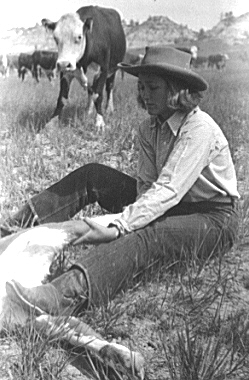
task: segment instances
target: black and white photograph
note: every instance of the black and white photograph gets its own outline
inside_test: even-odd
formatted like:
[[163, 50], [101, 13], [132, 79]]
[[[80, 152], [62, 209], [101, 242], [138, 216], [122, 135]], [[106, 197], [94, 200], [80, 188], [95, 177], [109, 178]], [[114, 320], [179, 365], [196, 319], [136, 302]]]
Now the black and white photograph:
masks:
[[64, 0], [57, 1], [11, 0], [1, 5], [0, 22], [0, 380], [249, 380], [249, 2], [242, 0], [175, 0], [171, 2], [160, 0]]

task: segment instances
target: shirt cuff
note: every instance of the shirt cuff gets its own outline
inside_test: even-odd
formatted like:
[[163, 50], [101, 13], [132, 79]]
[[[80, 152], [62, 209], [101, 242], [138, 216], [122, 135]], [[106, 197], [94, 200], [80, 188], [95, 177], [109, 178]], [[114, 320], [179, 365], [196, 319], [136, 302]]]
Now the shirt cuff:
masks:
[[113, 222], [108, 225], [108, 227], [116, 227], [118, 229], [119, 233], [120, 234], [116, 237], [118, 238], [122, 236], [125, 236], [128, 232], [119, 220], [115, 219]]

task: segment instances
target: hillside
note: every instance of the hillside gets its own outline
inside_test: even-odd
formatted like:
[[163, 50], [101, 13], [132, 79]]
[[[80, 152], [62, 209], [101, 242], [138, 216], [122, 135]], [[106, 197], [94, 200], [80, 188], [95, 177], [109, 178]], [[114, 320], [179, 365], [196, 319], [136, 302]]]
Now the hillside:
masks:
[[[168, 17], [160, 16], [156, 16], [154, 17], [149, 17], [148, 20], [138, 25], [127, 25], [124, 23], [124, 28], [127, 38], [127, 42], [128, 48], [139, 48], [139, 47], [151, 44], [173, 44], [178, 42], [181, 43], [196, 40], [197, 36], [197, 32], [192, 31], [186, 26], [180, 25], [172, 21]], [[47, 32], [41, 25], [36, 24], [35, 26], [27, 29], [23, 28], [15, 28], [8, 31], [0, 40], [0, 45], [5, 46], [4, 50], [14, 53], [26, 52], [33, 51], [35, 48], [40, 49], [56, 49], [55, 43], [52, 37], [51, 33]]]
[[129, 48], [140, 48], [138, 47], [154, 44], [167, 44], [182, 43], [190, 41], [196, 40], [198, 33], [190, 29], [185, 25], [178, 24], [167, 17], [161, 16], [155, 16], [153, 17], [149, 17], [147, 21], [143, 22], [142, 24], [131, 27], [126, 27], [126, 33], [128, 45]]
[[[210, 30], [205, 31], [202, 29], [198, 32], [191, 29], [186, 25], [179, 24], [164, 16], [152, 16], [142, 23], [132, 23], [128, 24], [123, 22], [124, 29], [127, 37], [127, 41], [128, 49], [134, 49], [143, 48], [147, 45], [160, 44], [175, 44], [189, 46], [194, 43], [199, 46], [205, 45], [208, 46], [207, 50], [211, 52], [215, 50], [219, 51], [221, 50], [225, 51], [236, 45], [249, 44], [249, 13], [236, 17], [233, 16], [232, 12], [228, 12], [222, 20], [214, 27]], [[2, 36], [0, 36], [0, 52], [5, 51], [9, 53], [17, 54], [21, 52], [29, 52], [35, 49], [44, 49], [55, 50], [56, 46], [51, 33], [47, 32], [41, 25], [36, 25], [27, 29], [23, 28], [15, 28], [8, 31]], [[217, 45], [216, 50], [212, 47]]]
[[230, 45], [246, 43], [249, 43], [249, 12], [247, 13], [236, 18], [236, 17], [232, 16], [225, 18], [219, 22], [216, 26], [211, 29], [207, 34], [209, 38], [218, 38]]
[[56, 45], [53, 38], [51, 33], [47, 32], [42, 25], [37, 24], [33, 27], [27, 28], [28, 29], [22, 28], [14, 28], [6, 32], [6, 33], [0, 40], [0, 47], [3, 47], [4, 50], [10, 53], [17, 54], [23, 52], [31, 52], [37, 49], [41, 49], [56, 50]]

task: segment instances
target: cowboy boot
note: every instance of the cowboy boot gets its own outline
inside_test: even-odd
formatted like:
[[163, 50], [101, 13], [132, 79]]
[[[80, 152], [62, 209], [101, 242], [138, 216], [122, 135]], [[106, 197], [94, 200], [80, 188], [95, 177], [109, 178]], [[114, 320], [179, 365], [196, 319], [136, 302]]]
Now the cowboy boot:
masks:
[[11, 232], [9, 229], [2, 225], [0, 225], [0, 239], [10, 235], [12, 234], [12, 230]]
[[53, 315], [79, 315], [81, 311], [86, 309], [88, 306], [88, 287], [86, 278], [81, 270], [73, 269], [66, 272], [54, 280], [50, 283], [31, 288], [25, 288], [19, 283], [13, 280], [6, 283], [6, 291], [8, 296], [15, 302], [19, 303], [24, 309], [33, 310], [36, 315], [48, 314]]
[[32, 210], [29, 204], [27, 202], [24, 206], [11, 217], [8, 218], [3, 221], [0, 221], [0, 238], [2, 238], [11, 234], [15, 232], [20, 228], [26, 228], [37, 225], [37, 218], [38, 218]]

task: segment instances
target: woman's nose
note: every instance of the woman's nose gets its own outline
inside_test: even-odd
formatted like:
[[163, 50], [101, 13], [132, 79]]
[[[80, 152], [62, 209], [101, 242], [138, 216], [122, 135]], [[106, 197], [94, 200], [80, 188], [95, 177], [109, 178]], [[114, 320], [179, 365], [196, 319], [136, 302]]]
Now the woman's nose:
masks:
[[148, 90], [144, 89], [142, 93], [142, 97], [147, 100], [148, 98], [149, 100], [149, 95], [150, 95]]

